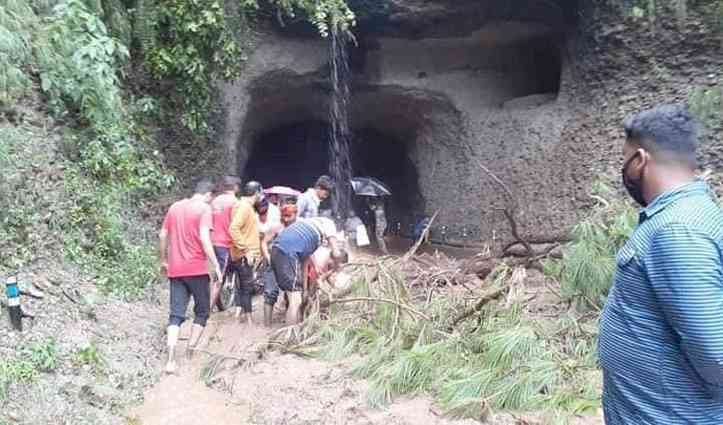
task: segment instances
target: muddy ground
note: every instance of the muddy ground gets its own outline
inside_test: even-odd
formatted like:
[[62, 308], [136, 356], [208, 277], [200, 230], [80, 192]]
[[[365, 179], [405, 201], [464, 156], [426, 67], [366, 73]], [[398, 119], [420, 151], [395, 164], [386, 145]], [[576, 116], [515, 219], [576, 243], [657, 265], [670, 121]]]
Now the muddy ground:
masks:
[[[354, 425], [393, 424], [397, 425], [427, 424], [444, 425], [481, 423], [475, 420], [456, 420], [445, 417], [428, 397], [400, 398], [385, 409], [375, 409], [368, 406], [366, 399], [367, 384], [348, 375], [350, 360], [334, 363], [306, 358], [294, 354], [266, 353], [262, 359], [255, 359], [219, 372], [207, 384], [202, 380], [208, 368], [218, 356], [241, 357], [257, 343], [264, 342], [270, 332], [260, 326], [262, 301], [259, 297], [255, 302], [255, 325], [240, 324], [228, 313], [216, 314], [209, 324], [202, 343], [204, 352], [194, 354], [193, 358], [182, 361], [177, 375], [163, 376], [159, 383], [146, 391], [143, 404], [129, 411], [130, 422], [134, 424], [153, 425], [193, 425], [203, 423], [226, 425], [247, 424], [290, 425], [313, 424], [350, 424]], [[516, 424], [545, 424], [537, 415], [520, 415], [498, 414], [484, 423], [499, 425]], [[601, 417], [593, 418], [580, 418], [576, 423], [582, 425], [602, 424]], [[281, 316], [275, 319], [275, 328], [283, 327]], [[181, 336], [188, 336], [190, 328], [186, 327]], [[235, 358], [229, 358], [226, 364], [236, 364]], [[156, 366], [159, 370], [163, 364], [158, 360]]]

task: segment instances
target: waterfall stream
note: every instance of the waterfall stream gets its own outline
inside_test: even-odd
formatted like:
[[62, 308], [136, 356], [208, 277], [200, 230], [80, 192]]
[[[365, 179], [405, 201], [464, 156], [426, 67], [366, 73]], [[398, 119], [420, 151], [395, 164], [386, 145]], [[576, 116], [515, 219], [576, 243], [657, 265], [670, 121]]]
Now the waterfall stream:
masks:
[[343, 30], [333, 28], [330, 32], [330, 77], [332, 89], [329, 111], [329, 171], [336, 183], [335, 193], [332, 197], [332, 206], [335, 218], [340, 221], [346, 219], [351, 208], [352, 187], [351, 189], [352, 167], [350, 149], [350, 134], [348, 110], [350, 98], [350, 81], [351, 77], [348, 47], [350, 36]]

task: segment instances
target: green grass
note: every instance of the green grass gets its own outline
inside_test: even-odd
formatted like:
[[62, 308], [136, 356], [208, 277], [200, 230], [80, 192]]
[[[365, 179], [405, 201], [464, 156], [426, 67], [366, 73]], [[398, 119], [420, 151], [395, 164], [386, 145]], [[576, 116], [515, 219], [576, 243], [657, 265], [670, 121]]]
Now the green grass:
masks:
[[0, 401], [4, 401], [11, 385], [29, 385], [36, 381], [40, 374], [53, 372], [59, 365], [60, 359], [54, 339], [50, 338], [37, 342], [33, 343], [25, 347], [21, 348], [19, 358], [4, 359], [0, 360]]
[[91, 342], [78, 349], [74, 355], [73, 359], [76, 364], [88, 366], [97, 372], [103, 371], [106, 366], [106, 360], [96, 344]]

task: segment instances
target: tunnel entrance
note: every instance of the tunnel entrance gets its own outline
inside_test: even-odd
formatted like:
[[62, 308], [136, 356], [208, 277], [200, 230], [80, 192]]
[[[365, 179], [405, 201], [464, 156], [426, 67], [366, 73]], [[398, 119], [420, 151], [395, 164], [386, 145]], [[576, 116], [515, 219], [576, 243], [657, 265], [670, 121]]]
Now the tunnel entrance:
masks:
[[329, 163], [327, 125], [321, 121], [309, 121], [285, 125], [263, 133], [258, 137], [253, 145], [244, 174], [245, 180], [253, 179], [261, 182], [264, 187], [279, 185], [288, 186], [302, 191], [312, 186], [320, 175], [328, 173]]
[[[266, 187], [277, 185], [289, 186], [302, 191], [312, 186], [320, 174], [328, 174], [329, 164], [328, 124], [321, 121], [308, 121], [285, 125], [260, 134], [254, 142], [243, 174], [246, 180], [254, 179], [259, 181]], [[408, 145], [395, 137], [371, 127], [367, 127], [354, 132], [352, 138], [352, 163], [354, 176], [369, 176], [377, 178], [386, 184], [392, 192], [392, 196], [386, 199], [387, 219], [390, 232], [398, 228], [397, 223], [404, 223], [406, 228], [416, 214], [422, 213], [423, 201], [419, 187], [417, 170], [408, 154]], [[365, 222], [372, 225], [373, 217], [370, 213], [365, 198], [355, 196], [353, 206], [356, 213]]]

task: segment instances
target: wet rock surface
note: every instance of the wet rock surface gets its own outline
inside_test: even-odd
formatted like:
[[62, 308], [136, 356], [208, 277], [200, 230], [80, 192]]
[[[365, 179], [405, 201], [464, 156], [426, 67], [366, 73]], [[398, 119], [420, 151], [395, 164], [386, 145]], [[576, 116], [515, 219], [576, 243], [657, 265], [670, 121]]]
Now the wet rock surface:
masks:
[[[721, 40], [703, 9], [690, 7], [684, 20], [673, 19], [674, 13], [659, 5], [658, 19], [634, 17], [628, 4], [598, 6], [582, 2], [579, 9], [552, 2], [537, 2], [538, 6], [506, 8], [499, 2], [393, 0], [381, 20], [358, 27], [359, 46], [352, 50], [353, 83], [350, 115], [354, 131], [373, 130], [403, 144], [418, 176], [419, 202], [406, 215], [439, 213], [432, 234], [433, 240], [469, 244], [492, 240], [503, 244], [510, 239], [508, 223], [499, 209], [506, 207], [502, 189], [476, 164], [482, 163], [509, 186], [520, 206], [516, 216], [522, 233], [532, 239], [552, 239], [565, 235], [593, 203], [589, 191], [595, 181], [605, 181], [618, 188], [623, 119], [633, 112], [663, 102], [686, 102], [696, 87], [721, 87]], [[228, 169], [242, 174], [260, 134], [281, 125], [325, 120], [328, 93], [325, 40], [298, 40], [270, 30], [249, 60], [245, 77], [223, 87], [223, 141], [228, 152]], [[723, 161], [720, 126], [705, 130], [701, 158], [703, 166], [720, 171]]]

